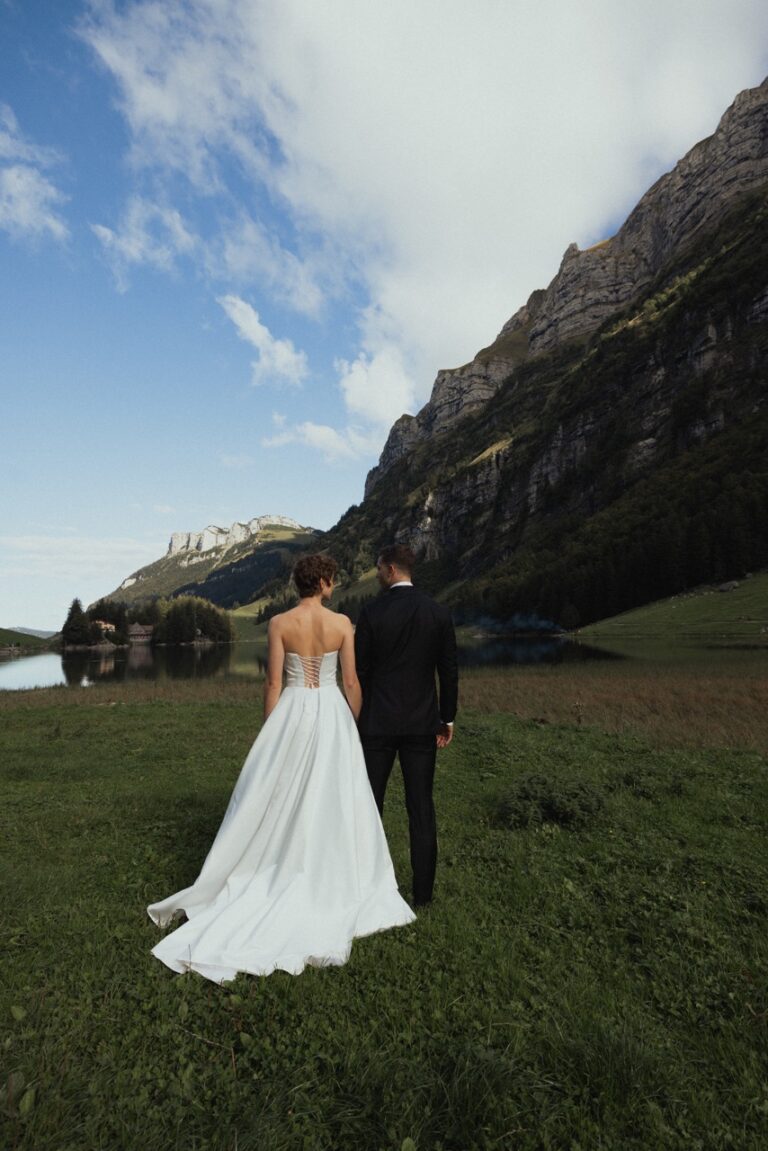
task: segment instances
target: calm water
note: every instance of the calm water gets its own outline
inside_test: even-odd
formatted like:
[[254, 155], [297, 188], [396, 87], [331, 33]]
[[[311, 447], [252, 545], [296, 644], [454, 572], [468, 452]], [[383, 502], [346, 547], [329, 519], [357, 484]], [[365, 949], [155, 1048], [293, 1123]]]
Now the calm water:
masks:
[[[0, 690], [16, 690], [59, 685], [84, 686], [100, 681], [116, 683], [134, 679], [177, 679], [223, 677], [255, 677], [266, 669], [265, 650], [261, 645], [242, 643], [209, 647], [180, 647], [152, 649], [144, 645], [107, 652], [76, 652], [64, 656], [52, 653], [21, 657], [0, 657]], [[459, 649], [459, 661], [464, 666], [530, 664], [619, 658], [615, 654], [584, 645], [551, 638], [527, 640], [499, 639], [474, 642]]]

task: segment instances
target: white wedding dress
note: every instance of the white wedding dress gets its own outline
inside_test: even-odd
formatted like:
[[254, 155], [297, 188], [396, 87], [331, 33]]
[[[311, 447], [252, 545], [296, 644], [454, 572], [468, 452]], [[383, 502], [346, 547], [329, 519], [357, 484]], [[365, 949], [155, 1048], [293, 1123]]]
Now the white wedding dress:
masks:
[[242, 972], [264, 975], [278, 969], [298, 975], [306, 965], [341, 965], [348, 959], [354, 938], [413, 921], [414, 914], [399, 894], [384, 832], [367, 778], [363, 755], [354, 719], [336, 683], [337, 651], [317, 658], [286, 653], [285, 688], [246, 758], [221, 825], [195, 884], [147, 908], [152, 919], [162, 927], [184, 911], [189, 919], [154, 946], [152, 953], [175, 972], [194, 971], [219, 984]]

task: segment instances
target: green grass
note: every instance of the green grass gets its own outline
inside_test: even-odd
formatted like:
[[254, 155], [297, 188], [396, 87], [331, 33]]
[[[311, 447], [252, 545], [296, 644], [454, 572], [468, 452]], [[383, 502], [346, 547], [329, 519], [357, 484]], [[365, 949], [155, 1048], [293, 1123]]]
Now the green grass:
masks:
[[260, 642], [266, 642], [266, 624], [257, 624], [255, 618], [260, 606], [268, 601], [258, 601], [254, 611], [246, 611], [241, 608], [228, 613], [233, 626], [235, 641], [237, 642], [258, 640]]
[[11, 629], [0, 628], [0, 648], [9, 647], [33, 648], [38, 649], [46, 648], [50, 646], [50, 640], [40, 637], [28, 635], [24, 633], [15, 631]]
[[621, 614], [584, 628], [580, 633], [584, 637], [598, 639], [646, 637], [698, 637], [729, 638], [764, 643], [768, 650], [768, 573], [761, 573], [737, 582], [739, 586], [730, 591], [718, 591], [716, 586], [699, 588]]
[[377, 578], [376, 568], [372, 567], [364, 572], [350, 585], [336, 591], [334, 598], [340, 600], [350, 597], [361, 597], [374, 596], [382, 590]]
[[[143, 907], [195, 878], [261, 717], [253, 684], [190, 681], [0, 695], [2, 931], [0, 1143], [14, 1149], [229, 1149], [241, 1151], [472, 1151], [478, 1149], [763, 1148], [768, 1127], [768, 932], [768, 801], [765, 758], [740, 748], [660, 748], [628, 732], [610, 734], [583, 723], [547, 723], [464, 708], [453, 745], [441, 756], [436, 785], [441, 841], [436, 902], [414, 925], [358, 941], [346, 967], [259, 979], [243, 977], [222, 989], [193, 976], [175, 977], [148, 954], [158, 935]], [[384, 818], [398, 877], [408, 883], [403, 790], [394, 776]]]
[[751, 650], [723, 650], [663, 642], [614, 640], [609, 645], [619, 658], [573, 663], [474, 668], [463, 673], [461, 683], [461, 707], [488, 715], [507, 714], [544, 724], [585, 726], [622, 737], [636, 735], [655, 748], [750, 749], [764, 753], [768, 751], [768, 676], [764, 653]]

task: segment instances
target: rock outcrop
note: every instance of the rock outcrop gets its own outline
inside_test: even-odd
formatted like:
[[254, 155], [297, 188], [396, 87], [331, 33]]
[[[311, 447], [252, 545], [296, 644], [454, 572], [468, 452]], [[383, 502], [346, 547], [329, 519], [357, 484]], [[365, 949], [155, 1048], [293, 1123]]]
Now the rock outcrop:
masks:
[[211, 524], [199, 532], [179, 532], [171, 534], [167, 556], [172, 556], [184, 552], [204, 553], [216, 548], [226, 549], [248, 541], [270, 526], [277, 526], [300, 529], [301, 525], [289, 517], [277, 515], [268, 515], [254, 518], [247, 522], [236, 522], [226, 529]]
[[530, 354], [547, 351], [564, 342], [589, 333], [645, 289], [672, 255], [720, 217], [731, 201], [768, 180], [768, 79], [760, 87], [742, 92], [723, 116], [714, 134], [695, 145], [670, 173], [665, 174], [647, 191], [615, 237], [582, 252], [575, 243], [568, 247], [557, 275], [548, 288], [529, 336]]
[[[438, 372], [429, 401], [416, 416], [402, 416], [393, 426], [377, 466], [369, 472], [365, 490], [367, 496], [395, 462], [407, 455], [418, 443], [441, 432], [488, 403], [520, 363], [587, 336], [644, 292], [670, 259], [716, 222], [734, 201], [768, 181], [768, 79], [758, 87], [742, 92], [723, 116], [714, 134], [694, 146], [672, 171], [662, 176], [645, 194], [616, 235], [582, 252], [575, 243], [566, 250], [558, 273], [545, 290], [537, 290], [504, 326], [495, 341], [466, 366]], [[755, 323], [768, 305], [764, 299], [755, 302]]]
[[[391, 429], [377, 466], [369, 471], [365, 486], [365, 496], [369, 495], [380, 478], [400, 459], [407, 455], [419, 443], [431, 435], [448, 428], [471, 412], [483, 406], [496, 392], [501, 383], [508, 377], [522, 357], [514, 355], [511, 350], [501, 349], [489, 355], [487, 351], [482, 352], [470, 363], [459, 369], [438, 371], [430, 400], [416, 416], [405, 414], [398, 419]], [[519, 330], [525, 339], [524, 328], [521, 324]]]
[[231, 607], [234, 602], [247, 603], [258, 593], [259, 588], [290, 564], [290, 556], [308, 548], [317, 535], [316, 530], [299, 524], [289, 516], [265, 515], [243, 522], [236, 522], [226, 529], [212, 524], [199, 532], [177, 532], [172, 535], [166, 553], [159, 559], [133, 572], [107, 597], [128, 603], [183, 594], [200, 595], [224, 607]]

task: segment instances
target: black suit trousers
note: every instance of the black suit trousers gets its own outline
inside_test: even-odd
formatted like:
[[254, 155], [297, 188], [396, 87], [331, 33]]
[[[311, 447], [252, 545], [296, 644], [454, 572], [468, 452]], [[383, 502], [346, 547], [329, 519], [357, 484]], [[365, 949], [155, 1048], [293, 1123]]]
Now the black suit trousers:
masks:
[[379, 812], [383, 815], [385, 790], [397, 755], [400, 761], [404, 784], [409, 826], [411, 865], [413, 874], [413, 896], [415, 905], [426, 904], [431, 900], [435, 876], [437, 857], [437, 837], [435, 811], [432, 794], [436, 760], [436, 735], [365, 735], [361, 737], [369, 779]]

